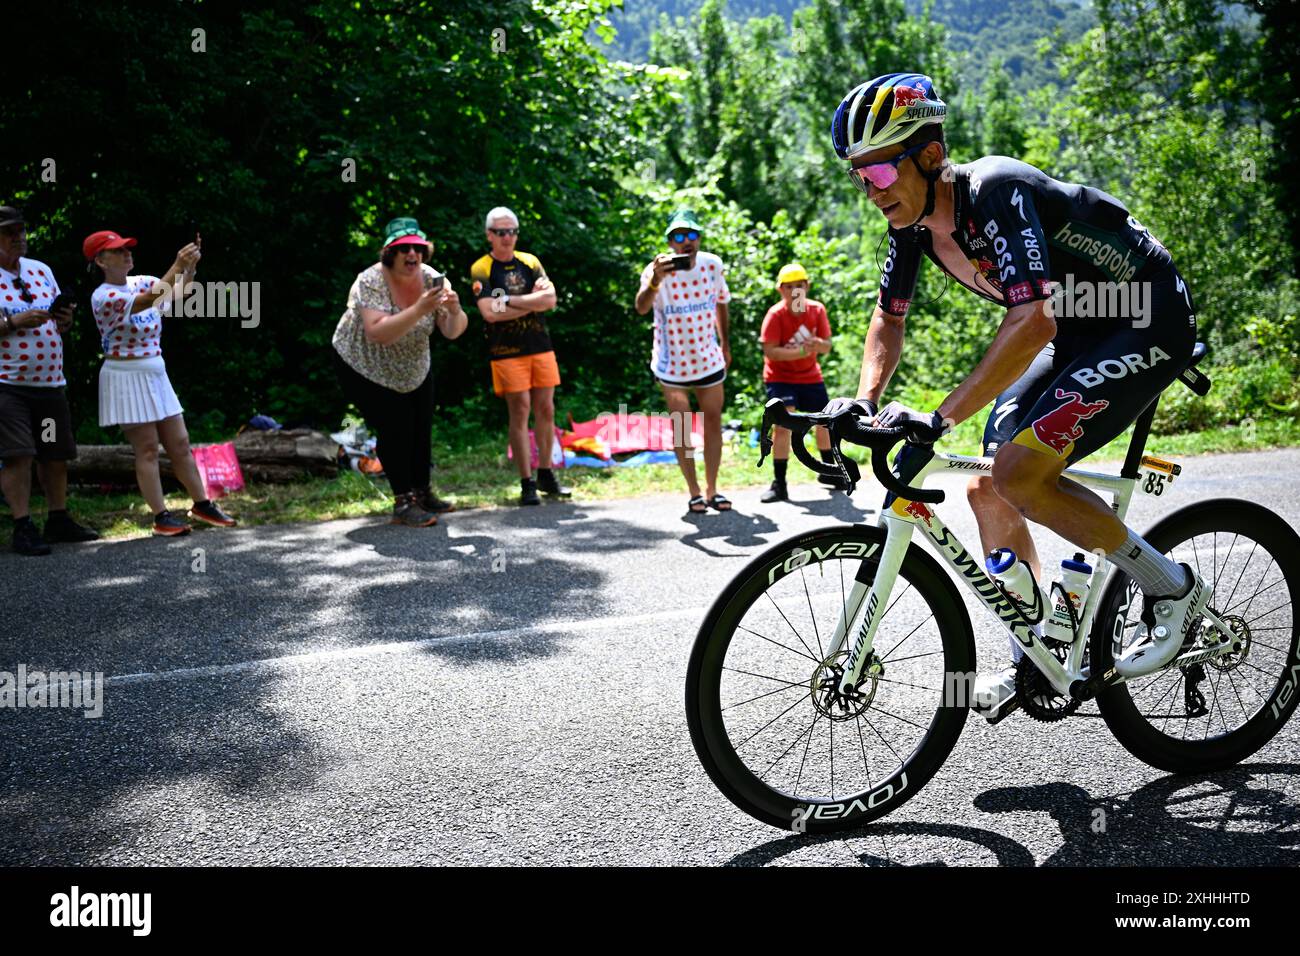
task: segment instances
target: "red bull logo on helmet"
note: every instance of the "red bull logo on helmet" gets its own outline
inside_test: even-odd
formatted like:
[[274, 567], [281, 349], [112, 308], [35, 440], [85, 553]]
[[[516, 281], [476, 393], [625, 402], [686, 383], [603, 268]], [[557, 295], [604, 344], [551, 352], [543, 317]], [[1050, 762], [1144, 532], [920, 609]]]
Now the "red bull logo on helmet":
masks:
[[1031, 425], [1034, 435], [1040, 442], [1060, 455], [1067, 454], [1070, 446], [1085, 435], [1080, 422], [1091, 418], [1110, 406], [1109, 400], [1099, 400], [1092, 402], [1084, 402], [1080, 393], [1066, 391], [1057, 387], [1055, 394], [1056, 399], [1067, 399], [1063, 404], [1037, 419]]
[[906, 87], [896, 87], [894, 90], [894, 105], [895, 109], [912, 106], [914, 104], [925, 99], [924, 91], [918, 88]]

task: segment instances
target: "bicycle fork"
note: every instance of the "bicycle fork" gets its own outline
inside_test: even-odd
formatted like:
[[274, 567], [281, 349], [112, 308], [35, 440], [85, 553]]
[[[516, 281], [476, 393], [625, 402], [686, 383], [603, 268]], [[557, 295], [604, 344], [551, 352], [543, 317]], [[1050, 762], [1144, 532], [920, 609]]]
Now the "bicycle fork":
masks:
[[860, 612], [863, 618], [853, 631], [853, 640], [839, 686], [841, 694], [850, 694], [860, 681], [867, 661], [871, 659], [875, 633], [910, 543], [914, 526], [920, 526], [951, 569], [1002, 622], [1058, 693], [1070, 696], [1072, 686], [1086, 678], [1076, 661], [1081, 654], [1072, 655], [1068, 670], [1035, 634], [975, 558], [970, 555], [934, 512], [924, 506], [903, 502], [907, 507], [907, 518], [887, 511], [881, 514], [880, 523], [886, 530], [886, 542], [877, 559], [873, 556], [867, 559], [878, 564], [870, 586], [856, 579], [830, 642], [829, 661], [843, 646]]

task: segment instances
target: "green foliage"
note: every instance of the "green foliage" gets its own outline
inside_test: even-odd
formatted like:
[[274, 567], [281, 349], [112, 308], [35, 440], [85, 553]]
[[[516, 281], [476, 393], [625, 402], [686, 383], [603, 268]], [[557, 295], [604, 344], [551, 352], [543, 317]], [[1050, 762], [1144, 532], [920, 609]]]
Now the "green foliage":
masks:
[[[1175, 388], [1161, 408], [1162, 427], [1201, 428], [1243, 416], [1294, 415], [1298, 394], [1295, 207], [1282, 192], [1296, 117], [1294, 83], [1275, 66], [1288, 48], [1277, 3], [1258, 0], [1266, 19], [1217, 0], [1004, 0], [661, 0], [656, 5], [608, 0], [446, 0], [373, 6], [352, 0], [271, 1], [254, 8], [175, 0], [140, 0], [130, 15], [84, 1], [33, 7], [24, 29], [38, 39], [34, 57], [59, 69], [19, 72], [14, 93], [0, 102], [3, 180], [32, 220], [31, 255], [50, 262], [63, 285], [90, 294], [79, 252], [82, 237], [104, 227], [137, 237], [140, 272], [162, 273], [196, 226], [205, 236], [200, 279], [261, 283], [261, 325], [242, 329], [238, 319], [170, 320], [164, 350], [197, 440], [225, 437], [258, 410], [287, 422], [334, 426], [345, 409], [330, 366], [330, 339], [354, 275], [374, 261], [384, 221], [414, 214], [435, 240], [434, 264], [447, 271], [470, 311], [471, 330], [457, 342], [433, 341], [439, 403], [465, 432], [503, 425], [504, 406], [491, 393], [483, 323], [469, 302], [468, 265], [485, 251], [482, 214], [503, 203], [522, 217], [520, 247], [541, 257], [561, 297], [549, 319], [565, 382], [557, 397], [562, 418], [659, 403], [648, 369], [651, 328], [631, 307], [640, 269], [662, 247], [663, 218], [674, 205], [693, 204], [708, 223], [704, 248], [723, 256], [733, 292], [729, 413], [753, 418], [762, 401], [759, 332], [780, 264], [800, 259], [830, 314], [836, 346], [822, 361], [832, 393], [854, 390], [878, 278], [884, 222], [835, 161], [826, 131], [832, 110], [851, 85], [892, 69], [928, 71], [953, 109], [946, 127], [950, 153], [959, 163], [990, 152], [1019, 156], [1060, 178], [1101, 186], [1120, 198], [1168, 246], [1193, 292], [1217, 390], [1207, 402]], [[894, 389], [901, 395], [944, 394], [977, 365], [1003, 311], [923, 268]], [[66, 362], [80, 438], [113, 439], [94, 424], [99, 342], [84, 308]], [[623, 52], [609, 31], [639, 22], [652, 63], [611, 62]], [[207, 53], [194, 52], [192, 30], [206, 30]], [[56, 182], [41, 177], [49, 157], [57, 161]], [[342, 176], [345, 160], [356, 161], [355, 183]]]

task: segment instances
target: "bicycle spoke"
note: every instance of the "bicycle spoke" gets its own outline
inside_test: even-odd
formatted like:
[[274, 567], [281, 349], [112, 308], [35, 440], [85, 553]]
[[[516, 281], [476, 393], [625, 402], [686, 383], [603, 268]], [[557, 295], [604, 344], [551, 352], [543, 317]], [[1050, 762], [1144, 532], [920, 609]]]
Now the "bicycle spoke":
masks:
[[793, 749], [806, 734], [810, 734], [815, 727], [817, 721], [816, 717], [813, 722], [806, 730], [801, 732], [795, 739], [761, 774], [757, 774], [760, 779], [764, 779], [767, 774]]
[[742, 670], [738, 668], [724, 666], [722, 670], [771, 681], [783, 684], [787, 686], [804, 686], [802, 681], [789, 682], [772, 676], [764, 675]]
[[[896, 664], [903, 661], [919, 659], [927, 657], [943, 655], [945, 653], [941, 650], [939, 651], [929, 652], [897, 658], [893, 658], [891, 662]], [[882, 662], [885, 660], [882, 657]]]
[[932, 614], [917, 625], [901, 640], [894, 645], [884, 656], [879, 659], [883, 664], [889, 657], [895, 651], [923, 626], [933, 618]]
[[924, 690], [940, 694], [943, 690], [902, 681], [894, 680], [879, 676], [878, 680], [882, 683], [894, 684], [911, 688]]
[[[1235, 595], [1245, 571], [1249, 566], [1260, 543], [1255, 542], [1248, 557], [1239, 574], [1237, 581], [1234, 582], [1233, 589], [1225, 600], [1231, 602], [1233, 596]], [[1268, 567], [1265, 570], [1265, 576], [1267, 575]], [[1270, 561], [1270, 567], [1272, 562]]]
[[1248, 606], [1255, 598], [1282, 583], [1285, 583], [1285, 578], [1283, 577], [1278, 579], [1266, 587], [1260, 587], [1247, 598], [1234, 604], [1223, 611], [1224, 614], [1229, 613], [1244, 604]]
[[810, 748], [813, 736], [813, 732], [821, 716], [819, 713], [814, 719], [808, 733], [803, 756], [801, 760], [799, 770], [796, 776], [794, 787], [795, 792], [798, 793], [804, 767], [806, 765], [807, 755]]
[[737, 625], [737, 629], [745, 631], [754, 636], [780, 647], [790, 651], [790, 652], [819, 664], [822, 662], [823, 658], [814, 657], [805, 644], [805, 649], [810, 652], [806, 654], [802, 653], [792, 648], [742, 625]]
[[802, 696], [797, 700], [755, 731], [734, 747], [736, 751], [752, 740], [787, 713], [799, 704], [802, 700]]
[[829, 739], [830, 786], [830, 796], [833, 801], [835, 797], [834, 749], [834, 721], [828, 721]]
[[1233, 538], [1231, 542], [1222, 567], [1216, 565], [1214, 581], [1212, 585], [1211, 595], [1215, 598], [1217, 603], [1217, 588], [1219, 581], [1229, 566], [1232, 552], [1239, 537], [1239, 533], [1234, 533]]
[[928, 727], [923, 726], [912, 721], [908, 720], [879, 707], [871, 707], [872, 711], [886, 715], [924, 731], [928, 731]]
[[790, 684], [739, 702], [720, 707], [720, 712], [725, 713], [743, 705], [775, 695], [791, 689], [807, 690], [806, 685], [800, 684]]
[[872, 731], [890, 751], [898, 762], [900, 767], [903, 766], [904, 761], [889, 742], [880, 732], [871, 721], [864, 716], [863, 719], [865, 719], [868, 726]]
[[809, 614], [814, 628], [815, 637], [821, 656], [820, 660], [824, 660], [826, 656], [824, 646], [820, 640], [819, 631], [816, 620], [816, 616], [814, 611], [803, 567], [800, 567], [800, 576], [809, 610]]
[[[765, 591], [764, 594], [775, 609], [803, 646], [812, 654], [811, 650], [804, 641], [802, 637], [790, 622], [783, 612], [771, 596], [770, 592]], [[825, 656], [824, 654], [816, 659], [819, 660], [824, 660]]]
[[874, 777], [870, 767], [869, 757], [868, 759], [862, 732], [861, 723], [861, 714], [855, 716], [855, 726], [857, 731], [861, 752], [868, 781], [874, 783]]

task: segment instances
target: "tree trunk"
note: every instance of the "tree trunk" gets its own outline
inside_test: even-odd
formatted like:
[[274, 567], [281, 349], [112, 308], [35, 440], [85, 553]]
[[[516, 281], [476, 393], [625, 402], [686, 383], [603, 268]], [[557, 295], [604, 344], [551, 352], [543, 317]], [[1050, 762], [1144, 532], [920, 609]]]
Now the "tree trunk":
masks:
[[[237, 456], [246, 482], [286, 483], [314, 476], [331, 477], [337, 474], [337, 443], [322, 433], [307, 429], [260, 431], [250, 429], [239, 434], [234, 440]], [[113, 445], [93, 446], [78, 446], [78, 457], [68, 463], [70, 482], [86, 485], [105, 484], [135, 486], [134, 449], [129, 445]], [[160, 471], [165, 478], [175, 478], [174, 470], [168, 456], [160, 450]]]

